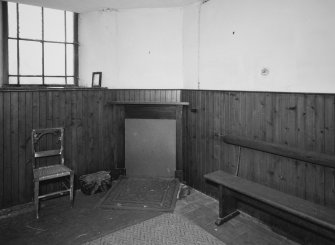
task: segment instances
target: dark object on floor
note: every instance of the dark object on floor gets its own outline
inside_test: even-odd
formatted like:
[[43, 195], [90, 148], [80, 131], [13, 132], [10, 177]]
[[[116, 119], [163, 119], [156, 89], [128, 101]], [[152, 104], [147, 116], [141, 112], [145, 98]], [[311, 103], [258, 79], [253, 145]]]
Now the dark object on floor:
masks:
[[115, 244], [115, 245], [124, 244], [134, 244], [134, 240], [138, 244], [158, 244], [162, 245], [179, 244], [190, 245], [199, 244], [222, 245], [226, 244], [200, 227], [179, 215], [175, 214], [166, 213], [159, 216], [123, 229], [110, 234], [90, 242], [83, 244], [86, 245]]
[[98, 172], [86, 175], [82, 175], [79, 179], [81, 190], [84, 194], [91, 195], [99, 192], [103, 192], [108, 190], [112, 185], [111, 178], [109, 172], [105, 171], [100, 171]]
[[117, 169], [112, 169], [110, 172], [111, 179], [112, 181], [116, 180], [121, 176], [126, 176], [126, 169], [124, 168], [115, 168]]
[[145, 210], [169, 212], [174, 210], [177, 194], [179, 187], [179, 182], [177, 179], [155, 178], [129, 178], [123, 177], [108, 191], [97, 206], [106, 209], [112, 208], [113, 209], [130, 209]]
[[[66, 193], [70, 193], [70, 198], [71, 206], [73, 206], [74, 180], [74, 173], [71, 169], [64, 165], [64, 128], [49, 128], [45, 129], [33, 129], [31, 134], [32, 150], [32, 162], [34, 181], [34, 201], [36, 213], [36, 218], [39, 219], [39, 200], [46, 197], [58, 195], [62, 195]], [[52, 179], [58, 179], [68, 177], [68, 184], [62, 183], [64, 185], [65, 189], [43, 195], [39, 195], [39, 188], [40, 182]], [[41, 159], [48, 159], [56, 156], [58, 160], [57, 164], [50, 165], [46, 166], [37, 167]], [[41, 150], [49, 136], [50, 137], [56, 138], [56, 143], [56, 149], [45, 149]], [[44, 142], [41, 140], [42, 138]]]
[[[204, 175], [206, 179], [219, 185], [219, 218], [215, 224], [220, 225], [228, 220], [236, 214], [237, 210], [237, 200], [241, 200], [261, 209], [267, 212], [275, 215], [292, 223], [296, 224], [300, 227], [306, 229], [305, 237], [310, 241], [311, 240], [324, 239], [328, 241], [335, 241], [335, 212], [334, 210], [285, 193], [276, 190], [221, 171], [218, 171]], [[315, 233], [309, 232], [314, 231]]]
[[186, 185], [181, 183], [179, 189], [177, 196], [178, 201], [179, 200], [184, 198], [189, 195], [190, 195], [191, 191], [191, 188], [190, 187]]

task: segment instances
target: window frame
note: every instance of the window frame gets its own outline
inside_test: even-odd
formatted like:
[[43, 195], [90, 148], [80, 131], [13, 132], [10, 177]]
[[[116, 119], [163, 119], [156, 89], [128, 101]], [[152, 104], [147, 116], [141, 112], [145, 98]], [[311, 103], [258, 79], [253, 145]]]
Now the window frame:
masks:
[[[52, 41], [48, 41], [44, 40], [43, 34], [41, 39], [20, 38], [17, 34], [17, 38], [9, 37], [8, 14], [8, 6], [7, 2], [2, 2], [2, 19], [3, 27], [2, 25], [3, 48], [3, 85], [10, 87], [27, 87], [31, 88], [32, 87], [77, 87], [79, 78], [78, 77], [79, 72], [78, 53], [79, 49], [78, 34], [78, 13], [73, 12], [74, 16], [73, 23], [73, 38], [74, 38], [73, 42]], [[42, 43], [42, 75], [9, 75], [9, 57], [8, 44], [9, 40], [15, 40], [19, 43], [20, 40], [27, 41], [31, 41], [38, 42]], [[44, 43], [55, 43], [64, 44], [65, 64], [65, 76], [57, 75], [45, 75], [44, 72]], [[73, 66], [74, 72], [73, 76], [68, 76], [66, 73], [67, 66], [66, 55], [67, 50], [65, 44], [69, 44], [73, 45], [73, 49], [74, 54], [73, 61]], [[42, 78], [42, 84], [20, 84], [20, 77], [38, 77]], [[53, 78], [61, 77], [65, 77], [65, 84], [45, 84], [44, 82], [45, 78], [50, 78], [55, 77]], [[18, 84], [9, 84], [9, 78], [10, 76], [18, 78]], [[75, 83], [71, 84], [66, 84], [67, 77], [73, 77]], [[19, 47], [17, 47], [17, 61], [18, 63], [17, 66], [19, 70]], [[44, 26], [44, 19], [42, 16], [42, 19], [41, 25]], [[42, 15], [43, 16], [44, 7], [40, 6], [36, 6], [42, 8]], [[19, 27], [19, 23], [17, 20], [17, 27]], [[19, 18], [18, 11], [17, 13], [17, 19]], [[64, 13], [64, 18], [66, 19], [65, 11]], [[66, 22], [65, 25], [65, 33], [66, 31]]]

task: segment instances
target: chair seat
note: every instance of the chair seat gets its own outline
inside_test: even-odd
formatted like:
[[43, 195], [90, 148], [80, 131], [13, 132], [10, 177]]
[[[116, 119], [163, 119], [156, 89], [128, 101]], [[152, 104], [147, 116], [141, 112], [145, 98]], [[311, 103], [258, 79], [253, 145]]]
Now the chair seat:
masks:
[[72, 170], [67, 167], [63, 165], [58, 164], [56, 165], [52, 165], [44, 167], [42, 167], [34, 169], [34, 180], [45, 180], [70, 175], [70, 174]]

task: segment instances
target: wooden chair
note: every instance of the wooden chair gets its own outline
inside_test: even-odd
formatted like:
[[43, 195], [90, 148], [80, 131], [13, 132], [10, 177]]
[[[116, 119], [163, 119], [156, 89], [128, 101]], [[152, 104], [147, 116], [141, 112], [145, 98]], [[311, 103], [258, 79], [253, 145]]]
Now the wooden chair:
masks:
[[[48, 128], [46, 129], [33, 129], [31, 139], [32, 137], [32, 162], [34, 181], [34, 201], [36, 212], [36, 218], [39, 219], [39, 200], [46, 197], [56, 195], [62, 195], [69, 192], [71, 205], [72, 207], [73, 205], [74, 172], [69, 168], [64, 165], [64, 128]], [[63, 183], [66, 189], [42, 195], [39, 195], [39, 185], [41, 181], [59, 178], [69, 176], [69, 182], [67, 186]], [[57, 136], [57, 149], [47, 150], [40, 151], [40, 143], [42, 138], [47, 138], [47, 135]], [[50, 165], [49, 166], [37, 167], [37, 159], [45, 158], [49, 158], [51, 157], [57, 157], [59, 161], [58, 164]]]

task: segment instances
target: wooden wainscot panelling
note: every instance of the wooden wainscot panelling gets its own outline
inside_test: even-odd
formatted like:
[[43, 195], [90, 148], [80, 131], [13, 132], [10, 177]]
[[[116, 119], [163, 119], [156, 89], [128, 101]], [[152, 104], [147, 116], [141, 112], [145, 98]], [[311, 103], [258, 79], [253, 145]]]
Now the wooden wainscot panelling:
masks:
[[[180, 102], [180, 90], [119, 90], [97, 89], [42, 89], [16, 90], [2, 89], [0, 93], [0, 209], [31, 202], [33, 197], [32, 190], [31, 145], [30, 137], [33, 128], [65, 127], [65, 158], [75, 173], [77, 181], [79, 176], [85, 174], [103, 170], [115, 169], [124, 163], [124, 141], [123, 137], [124, 127], [124, 111], [118, 107], [114, 107], [111, 103], [118, 100], [129, 101], [160, 101], [168, 103]], [[41, 188], [42, 193], [59, 188], [56, 183], [50, 183]], [[41, 145], [46, 148], [52, 146], [52, 141], [48, 139]], [[43, 164], [50, 164], [46, 160]], [[79, 187], [77, 182], [75, 186]]]
[[[188, 101], [190, 104], [186, 114], [188, 120], [183, 129], [187, 132], [183, 144], [187, 149], [184, 155], [185, 163], [184, 169], [186, 182], [193, 187], [210, 195], [216, 195], [216, 190], [209, 186], [203, 179], [204, 174], [220, 169], [230, 173], [235, 173], [239, 162], [239, 176], [304, 199], [333, 208], [335, 207], [335, 173], [334, 169], [335, 145], [335, 94], [272, 93], [263, 92], [214, 91], [183, 90], [181, 96], [182, 101]], [[273, 143], [282, 145], [286, 149], [294, 148], [299, 157], [294, 159], [257, 151], [257, 144], [252, 144], [247, 148], [226, 144], [220, 135], [234, 135], [264, 142], [273, 150], [280, 153], [280, 149], [273, 148]], [[317, 155], [319, 160], [314, 160]]]

